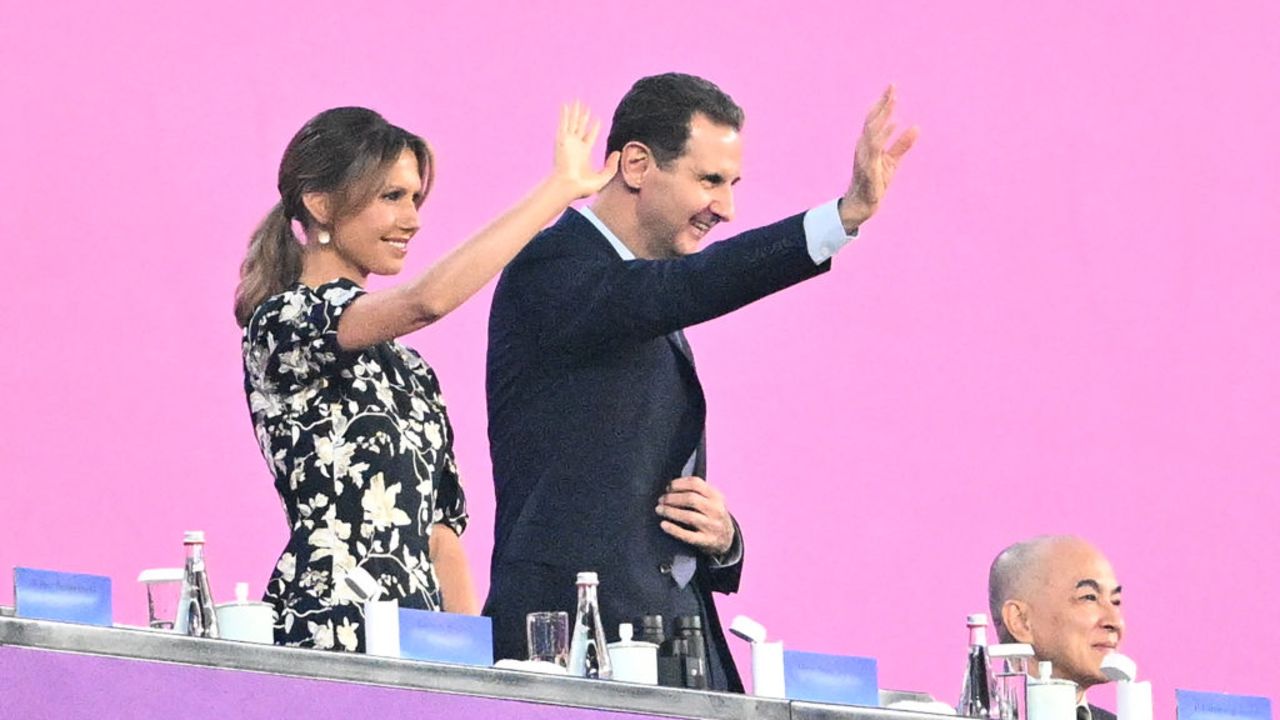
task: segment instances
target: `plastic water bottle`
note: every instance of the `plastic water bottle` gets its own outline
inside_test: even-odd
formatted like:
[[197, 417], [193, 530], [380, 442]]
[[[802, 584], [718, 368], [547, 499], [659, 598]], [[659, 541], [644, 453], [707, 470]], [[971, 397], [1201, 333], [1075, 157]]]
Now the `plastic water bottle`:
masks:
[[594, 572], [580, 572], [577, 576], [578, 597], [576, 615], [570, 647], [568, 670], [570, 675], [604, 679], [612, 679], [612, 669], [598, 599], [598, 575]]
[[219, 634], [216, 615], [204, 558], [204, 531], [187, 531], [184, 535], [184, 546], [186, 557], [182, 589], [175, 626], [177, 632], [195, 637], [218, 638]]
[[976, 718], [990, 718], [991, 694], [988, 653], [986, 635], [987, 616], [983, 614], [973, 614], [966, 617], [969, 634], [969, 646], [966, 671], [961, 696], [957, 708], [958, 715]]

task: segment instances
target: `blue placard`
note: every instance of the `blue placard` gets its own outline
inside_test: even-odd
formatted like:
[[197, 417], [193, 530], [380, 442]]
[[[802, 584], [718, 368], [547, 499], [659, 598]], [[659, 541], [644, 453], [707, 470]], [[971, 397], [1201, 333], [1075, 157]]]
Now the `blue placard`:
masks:
[[488, 667], [493, 665], [492, 621], [489, 617], [464, 615], [404, 608], [399, 608], [400, 654], [402, 658]]
[[784, 650], [785, 691], [787, 699], [864, 706], [879, 706], [879, 697], [877, 663], [874, 658], [847, 656]]
[[1236, 695], [1219, 693], [1182, 690], [1176, 690], [1177, 716], [1178, 720], [1272, 720], [1271, 703], [1267, 697]]
[[111, 627], [112, 623], [112, 604], [111, 581], [109, 577], [85, 574], [70, 573], [19, 567], [14, 569], [15, 616], [32, 619], [60, 621]]

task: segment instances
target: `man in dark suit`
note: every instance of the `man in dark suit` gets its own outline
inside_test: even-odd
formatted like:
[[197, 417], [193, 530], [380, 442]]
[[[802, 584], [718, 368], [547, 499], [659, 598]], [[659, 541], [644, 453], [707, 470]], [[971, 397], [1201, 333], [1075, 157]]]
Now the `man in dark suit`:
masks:
[[721, 491], [705, 482], [705, 400], [683, 330], [830, 269], [829, 259], [876, 209], [898, 163], [916, 137], [914, 127], [891, 144], [892, 87], [872, 108], [859, 141], [852, 185], [838, 201], [699, 250], [700, 241], [718, 223], [734, 217], [733, 186], [740, 176], [742, 110], [712, 82], [675, 73], [640, 79], [615, 111], [606, 150], [621, 152], [619, 172], [588, 209], [570, 210], [537, 238], [506, 268], [495, 292], [490, 317], [487, 380], [489, 427], [497, 506], [491, 585], [484, 613], [493, 619], [496, 658], [524, 658], [524, 616], [534, 610], [575, 610], [575, 572], [592, 569], [599, 574], [601, 611], [612, 640], [618, 624], [651, 614], [700, 617], [707, 641], [708, 679], [712, 689], [742, 690], [710, 593], [737, 591], [745, 547]]
[[1033, 647], [1036, 661], [1051, 661], [1054, 677], [1070, 680], [1078, 685], [1078, 717], [1084, 720], [1115, 720], [1115, 714], [1086, 702], [1085, 693], [1090, 687], [1110, 681], [1100, 668], [1104, 657], [1117, 649], [1125, 629], [1121, 606], [1121, 588], [1110, 563], [1098, 549], [1082, 539], [1072, 536], [1043, 536], [1012, 545], [1001, 552], [992, 563], [989, 575], [989, 605], [1000, 643], [1025, 643]]

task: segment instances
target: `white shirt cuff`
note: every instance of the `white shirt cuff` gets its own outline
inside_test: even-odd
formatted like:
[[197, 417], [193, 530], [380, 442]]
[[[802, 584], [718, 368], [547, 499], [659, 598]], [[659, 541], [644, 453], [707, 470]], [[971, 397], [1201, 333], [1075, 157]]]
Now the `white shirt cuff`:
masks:
[[846, 235], [838, 211], [838, 200], [833, 200], [806, 212], [803, 222], [808, 252], [815, 264], [820, 264], [828, 260], [858, 234], [856, 228], [853, 235]]
[[743, 557], [743, 547], [739, 536], [735, 532], [735, 536], [730, 548], [722, 556], [710, 556], [709, 560], [711, 569], [720, 568], [731, 567], [741, 562]]

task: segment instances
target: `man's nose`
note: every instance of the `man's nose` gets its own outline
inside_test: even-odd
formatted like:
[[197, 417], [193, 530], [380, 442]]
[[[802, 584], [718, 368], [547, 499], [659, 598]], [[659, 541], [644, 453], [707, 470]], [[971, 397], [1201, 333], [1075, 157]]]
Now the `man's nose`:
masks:
[[1121, 607], [1116, 605], [1107, 605], [1110, 609], [1103, 621], [1106, 628], [1116, 633], [1118, 637], [1122, 637], [1125, 629], [1125, 623]]
[[732, 187], [725, 185], [714, 196], [710, 209], [714, 213], [719, 217], [721, 221], [731, 221], [734, 217], [736, 212]]

